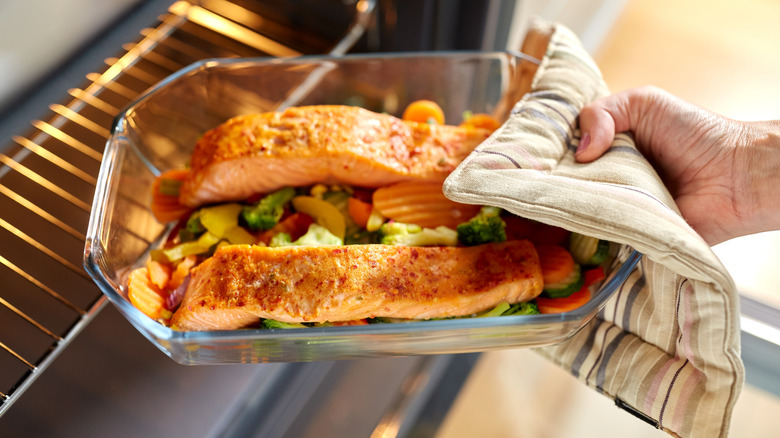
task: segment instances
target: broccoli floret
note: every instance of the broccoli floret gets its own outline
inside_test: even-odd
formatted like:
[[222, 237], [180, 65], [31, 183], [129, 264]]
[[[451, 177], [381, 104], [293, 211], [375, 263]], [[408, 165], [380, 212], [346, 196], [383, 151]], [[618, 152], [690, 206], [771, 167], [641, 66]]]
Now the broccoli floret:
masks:
[[457, 232], [445, 226], [441, 226], [434, 228], [425, 228], [415, 225], [392, 221], [383, 224], [379, 231], [381, 236], [380, 243], [390, 245], [419, 246], [453, 246], [457, 245]]
[[501, 316], [518, 315], [532, 315], [539, 314], [540, 312], [536, 303], [532, 301], [524, 302], [517, 303], [513, 305], [506, 311], [501, 314]]
[[462, 244], [468, 246], [478, 245], [487, 243], [502, 242], [506, 240], [506, 224], [500, 216], [501, 210], [500, 208], [488, 206], [483, 206], [478, 214], [468, 221], [457, 225], [457, 231], [458, 241]]
[[297, 240], [292, 241], [289, 233], [279, 233], [273, 236], [269, 244], [270, 247], [292, 246], [308, 246], [331, 245], [343, 245], [343, 240], [334, 235], [326, 228], [315, 223], [310, 225], [307, 232]]
[[326, 228], [315, 223], [310, 225], [307, 232], [292, 244], [299, 246], [335, 245], [343, 245], [343, 240], [333, 234]]
[[184, 229], [185, 229], [191, 233], [196, 236], [201, 234], [206, 230], [200, 220], [201, 210], [197, 210], [191, 214], [187, 221]]
[[275, 247], [292, 246], [293, 244], [291, 237], [292, 236], [288, 233], [281, 232], [274, 235], [271, 239], [268, 245], [270, 247]]
[[535, 302], [532, 301], [528, 302], [522, 302], [511, 305], [505, 302], [500, 303], [493, 308], [476, 316], [478, 317], [494, 317], [499, 316], [522, 315], [532, 315], [540, 313]]
[[299, 323], [291, 323], [274, 320], [269, 319], [265, 319], [262, 321], [264, 327], [270, 329], [287, 329], [304, 328], [308, 327], [306, 325]]
[[284, 211], [284, 207], [296, 194], [295, 189], [291, 187], [286, 187], [269, 194], [264, 197], [254, 205], [250, 206], [246, 206], [242, 209], [241, 216], [244, 221], [251, 230], [268, 230], [278, 223]]

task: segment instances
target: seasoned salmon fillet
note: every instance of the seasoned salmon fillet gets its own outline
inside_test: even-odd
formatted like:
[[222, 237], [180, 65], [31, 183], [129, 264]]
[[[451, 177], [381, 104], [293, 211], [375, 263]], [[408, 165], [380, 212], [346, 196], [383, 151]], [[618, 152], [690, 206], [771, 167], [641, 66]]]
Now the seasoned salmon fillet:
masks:
[[207, 132], [197, 143], [191, 158], [191, 172], [180, 188], [180, 202], [189, 207], [218, 202], [244, 200], [255, 194], [266, 193], [285, 186], [302, 186], [320, 183], [328, 184], [339, 183], [365, 187], [377, 187], [408, 180], [442, 181], [473, 149], [490, 134], [488, 130], [413, 122], [351, 106], [324, 105], [295, 107], [282, 112], [273, 112], [235, 117]]
[[533, 299], [542, 292], [543, 282], [538, 257], [532, 243], [523, 240], [469, 247], [416, 247], [381, 245], [290, 247], [273, 248], [244, 245], [226, 246], [217, 250], [214, 256], [195, 268], [181, 305], [172, 317], [171, 326], [177, 330], [192, 331], [236, 329], [258, 324], [260, 317], [286, 322], [309, 322], [344, 321], [375, 317], [418, 319], [470, 315], [493, 307], [502, 302], [514, 303]]

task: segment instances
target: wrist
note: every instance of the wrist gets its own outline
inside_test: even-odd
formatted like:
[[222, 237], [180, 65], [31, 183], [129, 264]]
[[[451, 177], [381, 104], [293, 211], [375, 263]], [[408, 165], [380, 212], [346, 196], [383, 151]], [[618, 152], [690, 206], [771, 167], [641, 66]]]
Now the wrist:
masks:
[[735, 186], [742, 188], [735, 191], [735, 201], [740, 208], [745, 234], [749, 234], [773, 230], [780, 230], [780, 120], [765, 122], [746, 122], [742, 141], [737, 146], [738, 159], [735, 165], [735, 180], [742, 183]]

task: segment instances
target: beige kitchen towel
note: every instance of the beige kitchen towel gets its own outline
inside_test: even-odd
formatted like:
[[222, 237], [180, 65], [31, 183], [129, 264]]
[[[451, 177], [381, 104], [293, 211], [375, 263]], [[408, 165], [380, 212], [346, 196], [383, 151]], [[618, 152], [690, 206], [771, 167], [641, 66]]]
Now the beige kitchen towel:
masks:
[[479, 147], [450, 175], [445, 184], [445, 195], [458, 202], [499, 206], [519, 216], [630, 246], [644, 254], [640, 264], [593, 321], [567, 341], [538, 351], [623, 407], [673, 435], [710, 438], [727, 436], [732, 412], [744, 379], [744, 369], [741, 361], [738, 298], [733, 280], [710, 248], [681, 217], [669, 192], [627, 134], [619, 134], [609, 152], [591, 164], [576, 163], [574, 155], [579, 138], [576, 119], [583, 105], [609, 93], [598, 68], [571, 30], [554, 23], [552, 36], [531, 85], [531, 91], [515, 105], [507, 122]]

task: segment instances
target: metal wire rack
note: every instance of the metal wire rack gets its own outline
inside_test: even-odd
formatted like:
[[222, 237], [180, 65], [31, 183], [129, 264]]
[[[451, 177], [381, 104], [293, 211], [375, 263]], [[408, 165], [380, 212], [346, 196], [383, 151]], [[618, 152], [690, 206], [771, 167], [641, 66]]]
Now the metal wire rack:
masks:
[[296, 56], [304, 54], [344, 54], [362, 35], [375, 8], [375, 0], [344, 2], [355, 11], [338, 39], [331, 41], [319, 35], [302, 32], [300, 28], [271, 17], [273, 10], [256, 3], [239, 0], [205, 0], [200, 2], [176, 1], [154, 26], [141, 30], [137, 41], [125, 45], [117, 56], [106, 59], [103, 71], [89, 74], [83, 87], [68, 90], [69, 101], [51, 105], [49, 118], [33, 121], [29, 135], [14, 137], [6, 153], [0, 153], [0, 416], [4, 413], [34, 380], [57, 356], [105, 304], [106, 300], [82, 268], [82, 254], [93, 194], [105, 144], [113, 118], [129, 103], [148, 88], [172, 73], [198, 60], [219, 57]]

